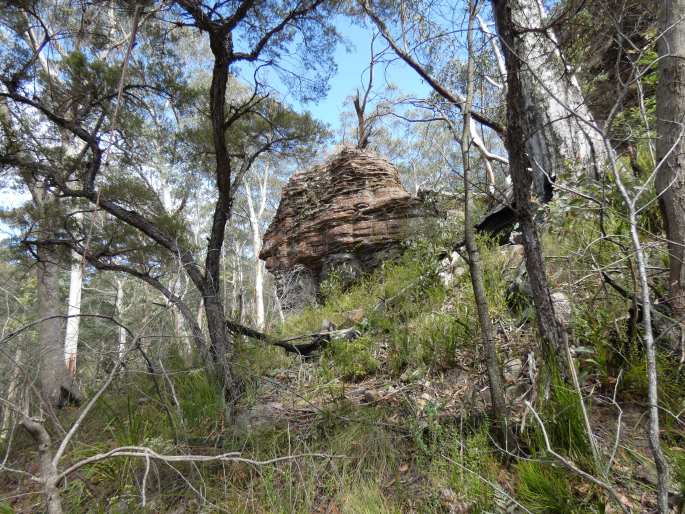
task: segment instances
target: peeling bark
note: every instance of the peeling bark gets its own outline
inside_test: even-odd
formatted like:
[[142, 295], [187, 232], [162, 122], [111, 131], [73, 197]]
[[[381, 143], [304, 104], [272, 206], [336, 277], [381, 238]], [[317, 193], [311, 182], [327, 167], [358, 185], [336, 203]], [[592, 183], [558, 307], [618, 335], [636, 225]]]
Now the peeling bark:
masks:
[[[503, 43], [505, 55], [516, 56], [521, 64], [518, 76], [523, 94], [522, 123], [526, 136], [525, 145], [533, 172], [533, 194], [542, 201], [550, 201], [552, 194], [552, 180], [571, 176], [577, 177], [584, 175], [593, 179], [600, 179], [602, 166], [607, 160], [606, 149], [600, 133], [585, 101], [577, 79], [562, 55], [555, 34], [548, 27], [550, 20], [541, 0], [513, 0], [506, 3], [510, 17], [510, 37], [505, 38], [502, 32], [502, 17], [496, 14], [498, 32]], [[494, 1], [496, 5], [502, 2]]]
[[64, 345], [64, 353], [66, 366], [71, 377], [74, 377], [76, 373], [76, 361], [77, 357], [80, 322], [81, 303], [83, 276], [83, 268], [80, 255], [72, 250], [72, 260], [70, 272], [70, 279], [66, 326]]

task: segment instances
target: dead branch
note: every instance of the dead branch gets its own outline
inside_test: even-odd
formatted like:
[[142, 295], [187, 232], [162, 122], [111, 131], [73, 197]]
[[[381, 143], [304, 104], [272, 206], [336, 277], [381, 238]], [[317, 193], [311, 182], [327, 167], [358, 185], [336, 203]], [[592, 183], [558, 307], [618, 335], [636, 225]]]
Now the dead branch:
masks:
[[559, 462], [564, 467], [568, 470], [604, 489], [618, 505], [625, 514], [629, 514], [630, 512], [611, 485], [593, 476], [579, 468], [571, 461], [553, 450], [544, 424], [537, 412], [528, 400], [524, 401], [526, 406], [532, 413], [538, 424], [543, 436], [547, 452]]
[[[360, 334], [355, 328], [325, 331], [294, 336], [282, 339], [260, 332], [254, 329], [226, 319], [226, 326], [229, 331], [237, 335], [245, 336], [259, 341], [264, 343], [282, 348], [289, 353], [295, 353], [302, 356], [307, 356], [328, 343], [334, 339], [339, 339], [352, 340], [358, 338]], [[310, 339], [310, 342], [295, 344], [291, 342], [303, 339]]]

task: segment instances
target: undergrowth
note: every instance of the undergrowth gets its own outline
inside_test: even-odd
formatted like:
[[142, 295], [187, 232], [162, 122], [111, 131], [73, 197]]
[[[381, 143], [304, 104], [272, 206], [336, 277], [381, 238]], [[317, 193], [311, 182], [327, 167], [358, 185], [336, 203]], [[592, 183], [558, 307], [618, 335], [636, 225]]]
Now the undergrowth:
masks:
[[[446, 250], [446, 245], [416, 240], [397, 261], [386, 261], [376, 272], [345, 288], [333, 278], [324, 288], [323, 304], [289, 317], [277, 332], [283, 337], [319, 331], [325, 320], [339, 327], [355, 327], [362, 335], [354, 341], [334, 341], [307, 361], [250, 339], [236, 342], [236, 369], [244, 384], [243, 409], [263, 404], [265, 388], [270, 387], [273, 402], [301, 413], [246, 430], [229, 430], [222, 422], [224, 404], [220, 389], [199, 369], [187, 365], [176, 355], [165, 355], [168, 374], [155, 381], [143, 374], [123, 372], [93, 411], [68, 458], [73, 461], [116, 446], [148, 446], [161, 453], [215, 453], [238, 450], [249, 459], [264, 460], [300, 454], [309, 456], [265, 466], [229, 463], [153, 465], [149, 479], [148, 511], [165, 512], [174, 505], [188, 512], [237, 512], [444, 513], [461, 506], [469, 512], [500, 512], [515, 509], [519, 503], [532, 512], [603, 512], [607, 499], [602, 491], [559, 468], [546, 452], [541, 432], [529, 415], [527, 429], [521, 436], [521, 459], [508, 456], [491, 440], [487, 412], [477, 416], [464, 411], [456, 418], [445, 397], [412, 395], [412, 388], [465, 372], [467, 383], [482, 377], [478, 329], [468, 273], [458, 277], [446, 288], [440, 280], [436, 256]], [[638, 402], [645, 397], [644, 359], [637, 340], [628, 341], [624, 324], [625, 301], [616, 295], [596, 302], [597, 288], [588, 278], [574, 276], [572, 269], [587, 266], [589, 256], [561, 244], [554, 251], [567, 256], [550, 265], [551, 284], [574, 296], [574, 308], [570, 331], [582, 384], [596, 384], [603, 395], [617, 393], [620, 400]], [[91, 464], [65, 486], [65, 505], [72, 512], [139, 512], [145, 461], [123, 457]], [[555, 378], [539, 411], [554, 449], [590, 473], [595, 473], [577, 392]], [[490, 311], [510, 352], [526, 352], [527, 335], [506, 334], [504, 328], [519, 325], [526, 309], [514, 310], [506, 287], [518, 271], [492, 241], [480, 240]], [[683, 411], [682, 375], [669, 356], [659, 356], [660, 392], [664, 408], [674, 413]], [[663, 425], [676, 480], [685, 488], [685, 460], [680, 422], [665, 415]], [[598, 235], [590, 222], [575, 218], [565, 240], [577, 249]], [[594, 257], [601, 265], [615, 258], [613, 244], [597, 243]], [[367, 400], [352, 402], [347, 392], [364, 387], [375, 388]], [[395, 402], [377, 402], [379, 389], [397, 394]], [[294, 377], [288, 384], [297, 390], [277, 390], [283, 374]], [[30, 441], [19, 438], [21, 448], [31, 448]], [[618, 231], [621, 221], [608, 219]], [[0, 513], [11, 512], [0, 503]], [[585, 403], [592, 414], [593, 402]]]

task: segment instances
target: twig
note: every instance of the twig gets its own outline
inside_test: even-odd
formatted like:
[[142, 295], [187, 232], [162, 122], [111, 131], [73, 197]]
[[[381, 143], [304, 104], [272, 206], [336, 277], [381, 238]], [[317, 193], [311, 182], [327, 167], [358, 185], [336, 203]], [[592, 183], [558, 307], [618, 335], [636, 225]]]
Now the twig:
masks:
[[230, 452], [217, 455], [170, 455], [160, 454], [148, 447], [130, 446], [125, 446], [113, 449], [107, 452], [97, 454], [77, 462], [58, 475], [58, 482], [62, 481], [67, 476], [83, 466], [114, 457], [137, 457], [162, 461], [167, 463], [182, 462], [215, 462], [219, 461], [241, 463], [257, 466], [263, 466], [296, 459], [312, 457], [326, 459], [336, 459], [347, 458], [343, 455], [334, 455], [318, 453], [305, 453], [285, 456], [264, 460], [255, 460], [242, 457], [240, 452]]
[[579, 468], [572, 462], [553, 450], [544, 424], [536, 411], [526, 399], [524, 402], [527, 407], [531, 411], [537, 422], [542, 432], [547, 452], [560, 462], [566, 468], [570, 471], [595, 484], [603, 488], [614, 500], [625, 514], [630, 514], [630, 512], [620, 499], [618, 495], [611, 485], [593, 476]]

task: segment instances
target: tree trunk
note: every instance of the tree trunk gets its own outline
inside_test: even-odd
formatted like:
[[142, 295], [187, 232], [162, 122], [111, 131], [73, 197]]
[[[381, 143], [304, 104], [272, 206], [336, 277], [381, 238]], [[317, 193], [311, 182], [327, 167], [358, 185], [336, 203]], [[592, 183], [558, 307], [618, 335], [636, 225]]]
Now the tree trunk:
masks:
[[685, 133], [684, 129], [685, 115], [685, 21], [685, 0], [661, 0], [660, 27], [661, 36], [657, 44], [660, 61], [659, 67], [660, 75], [656, 90], [657, 104], [657, 159], [661, 166], [655, 178], [655, 184], [665, 222], [668, 242], [670, 269], [669, 281], [670, 297], [669, 302], [678, 321], [685, 324], [685, 266], [682, 261], [685, 257], [685, 172]]
[[7, 389], [6, 395], [3, 397], [7, 399], [8, 405], [3, 405], [2, 412], [2, 421], [0, 424], [0, 444], [4, 442], [8, 435], [8, 432], [12, 416], [12, 410], [9, 405], [17, 405], [17, 401], [19, 394], [19, 385], [20, 375], [23, 364], [23, 353], [21, 347], [16, 350], [14, 358], [15, 365], [11, 372], [10, 379]]
[[63, 330], [63, 319], [59, 291], [59, 275], [58, 256], [53, 248], [41, 245], [37, 249], [38, 262], [36, 266], [37, 274], [37, 291], [39, 318], [44, 320], [41, 324], [39, 332], [40, 370], [39, 374], [43, 398], [51, 405], [60, 407], [69, 400], [68, 396], [72, 393], [72, 382], [70, 378], [64, 361]]
[[473, 30], [474, 18], [476, 14], [472, 2], [469, 2], [469, 17], [467, 39], [468, 62], [467, 67], [467, 90], [463, 113], [463, 128], [461, 142], [461, 150], [463, 166], [464, 200], [464, 233], [466, 247], [469, 259], [469, 268], [481, 332], [481, 338], [485, 355], [485, 359], [490, 388], [490, 392], [494, 422], [496, 426], [498, 438], [504, 448], [508, 449], [513, 442], [513, 432], [508, 423], [508, 409], [506, 403], [502, 373], [497, 353], [497, 349], [485, 290], [483, 272], [479, 251], [475, 238], [475, 232], [472, 219], [471, 200], [470, 156], [469, 151], [472, 137], [470, 133], [471, 123], [471, 107], [473, 103], [474, 79], [473, 50]]
[[[115, 314], [116, 318], [122, 324], [121, 314], [123, 309], [123, 297], [124, 293], [123, 288], [123, 281], [116, 278]], [[118, 326], [118, 354], [119, 360], [121, 360], [126, 350], [127, 334], [123, 326]]]
[[[552, 194], [552, 185], [549, 178], [562, 178], [572, 172], [574, 176], [585, 175], [594, 179], [600, 178], [600, 169], [607, 160], [606, 149], [602, 137], [585, 102], [578, 81], [560, 51], [556, 37], [552, 30], [546, 28], [550, 21], [541, 0], [511, 0], [505, 3], [500, 0], [494, 0], [496, 22], [506, 59], [515, 55], [518, 60], [518, 81], [523, 94], [519, 113], [525, 136], [525, 146], [533, 172], [532, 185], [535, 196], [542, 201], [550, 201]], [[502, 13], [506, 10], [508, 20], [502, 20]], [[503, 23], [509, 25], [505, 30]]]
[[34, 440], [38, 447], [40, 478], [46, 503], [48, 514], [62, 514], [63, 512], [58, 484], [58, 471], [53, 460], [53, 454], [51, 448], [51, 439], [45, 427], [39, 422], [28, 418], [24, 418], [21, 423]]
[[534, 210], [530, 198], [534, 175], [526, 150], [526, 144], [531, 127], [527, 122], [527, 111], [530, 104], [525, 99], [526, 92], [522, 75], [526, 77], [527, 71], [522, 71], [525, 65], [519, 58], [523, 49], [519, 47], [520, 38], [516, 36], [513, 14], [515, 4], [521, 3], [502, 0], [493, 0], [495, 14], [498, 32], [503, 43], [507, 72], [507, 123], [506, 146], [509, 153], [510, 170], [517, 216], [523, 236], [526, 267], [536, 309], [539, 329], [543, 342], [543, 353], [548, 363], [557, 362], [564, 369], [561, 332], [555, 316], [546, 274], [542, 250], [534, 218]]
[[230, 420], [232, 411], [239, 396], [238, 383], [233, 373], [231, 364], [233, 360], [233, 348], [231, 336], [226, 327], [226, 320], [223, 306], [220, 300], [217, 300], [219, 291], [212, 291], [204, 295], [204, 305], [208, 331], [211, 343], [210, 348], [211, 357], [215, 365], [217, 379], [223, 387], [227, 409], [227, 416]]
[[81, 301], [83, 277], [83, 268], [80, 255], [76, 252], [72, 252], [72, 260], [70, 274], [70, 283], [65, 336], [64, 343], [64, 353], [66, 366], [71, 377], [75, 377], [80, 323]]

